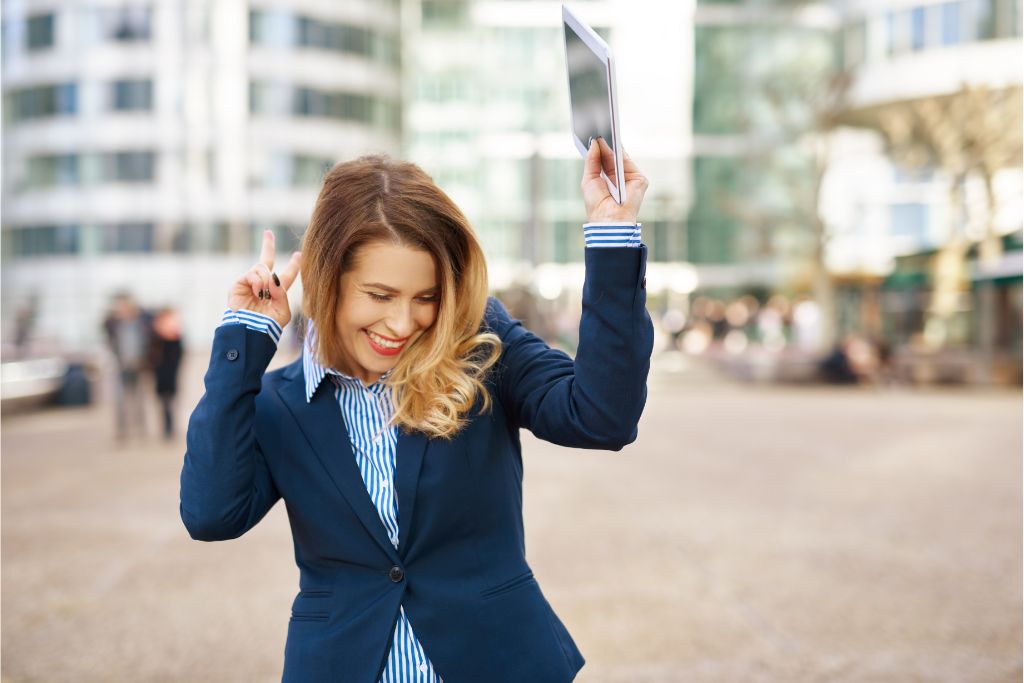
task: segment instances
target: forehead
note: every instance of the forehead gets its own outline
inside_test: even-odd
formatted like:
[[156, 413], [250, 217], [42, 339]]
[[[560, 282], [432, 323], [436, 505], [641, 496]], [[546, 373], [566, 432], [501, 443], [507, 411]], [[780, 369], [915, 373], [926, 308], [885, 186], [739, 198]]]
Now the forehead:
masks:
[[437, 268], [432, 255], [427, 251], [387, 242], [376, 241], [365, 245], [356, 253], [352, 269], [342, 277], [351, 284], [380, 283], [401, 291], [418, 291], [436, 286], [438, 282]]

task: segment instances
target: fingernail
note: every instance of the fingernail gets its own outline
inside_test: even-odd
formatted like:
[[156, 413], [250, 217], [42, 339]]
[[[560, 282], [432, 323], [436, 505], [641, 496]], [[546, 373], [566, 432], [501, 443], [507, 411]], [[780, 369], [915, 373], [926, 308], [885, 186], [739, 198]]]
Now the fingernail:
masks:
[[272, 273], [272, 277], [276, 286], [279, 287], [281, 286], [280, 281], [276, 273]]
[[266, 289], [264, 298], [269, 300], [270, 298], [271, 300], [271, 293], [269, 289]]
[[264, 298], [264, 294], [262, 288], [260, 291], [259, 289], [258, 297], [259, 299], [263, 299]]

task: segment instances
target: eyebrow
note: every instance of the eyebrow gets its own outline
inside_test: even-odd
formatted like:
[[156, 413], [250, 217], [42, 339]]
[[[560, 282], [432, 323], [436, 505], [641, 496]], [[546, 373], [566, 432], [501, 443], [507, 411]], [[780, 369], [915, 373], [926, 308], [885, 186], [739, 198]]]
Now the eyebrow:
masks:
[[[394, 288], [384, 284], [374, 282], [372, 283], [362, 283], [360, 286], [376, 288], [392, 293], [400, 293], [400, 290]], [[439, 291], [440, 287], [438, 284], [432, 287], [421, 291], [419, 294], [430, 293]]]

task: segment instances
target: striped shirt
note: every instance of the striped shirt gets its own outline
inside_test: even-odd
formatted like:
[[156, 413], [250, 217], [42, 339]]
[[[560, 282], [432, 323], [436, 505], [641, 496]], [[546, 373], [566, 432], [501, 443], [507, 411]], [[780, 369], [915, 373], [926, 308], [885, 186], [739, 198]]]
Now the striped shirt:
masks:
[[[361, 380], [331, 368], [325, 368], [316, 362], [314, 353], [316, 333], [312, 321], [307, 321], [302, 360], [307, 404], [325, 378], [329, 376], [334, 388], [334, 396], [346, 425], [353, 452], [369, 496], [393, 545], [397, 548], [399, 544], [397, 493], [395, 488], [397, 428], [388, 424], [394, 410], [391, 389], [384, 381], [390, 374], [390, 370], [369, 386], [364, 386]], [[379, 683], [443, 683], [416, 636], [401, 604], [388, 658]], [[640, 223], [586, 223], [584, 229], [585, 247], [640, 247]], [[244, 324], [249, 328], [268, 334], [278, 344], [282, 328], [270, 317], [244, 309], [233, 311], [229, 308], [224, 313], [220, 324]]]

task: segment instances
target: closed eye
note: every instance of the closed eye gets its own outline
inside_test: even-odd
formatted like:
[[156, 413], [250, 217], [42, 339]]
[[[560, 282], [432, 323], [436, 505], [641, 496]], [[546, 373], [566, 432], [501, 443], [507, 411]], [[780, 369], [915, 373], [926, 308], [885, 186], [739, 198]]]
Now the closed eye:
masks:
[[[389, 295], [383, 295], [370, 292], [366, 292], [374, 301], [383, 302], [389, 301], [392, 297]], [[438, 301], [437, 295], [427, 295], [422, 297], [418, 297], [418, 301], [422, 303], [434, 303]]]

